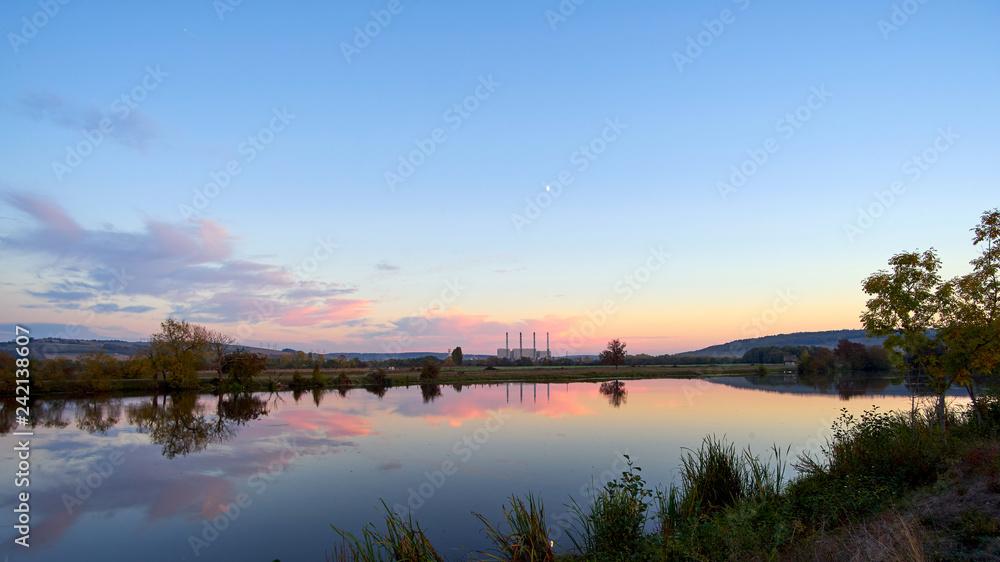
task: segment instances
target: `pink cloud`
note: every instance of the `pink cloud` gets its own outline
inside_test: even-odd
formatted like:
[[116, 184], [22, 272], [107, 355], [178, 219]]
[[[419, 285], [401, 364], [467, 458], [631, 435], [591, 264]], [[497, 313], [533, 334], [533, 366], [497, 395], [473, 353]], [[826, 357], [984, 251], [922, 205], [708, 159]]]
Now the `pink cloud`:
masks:
[[302, 306], [290, 309], [275, 320], [278, 324], [286, 326], [329, 326], [366, 317], [369, 313], [373, 301], [361, 299], [336, 299], [332, 298], [326, 300], [322, 305]]

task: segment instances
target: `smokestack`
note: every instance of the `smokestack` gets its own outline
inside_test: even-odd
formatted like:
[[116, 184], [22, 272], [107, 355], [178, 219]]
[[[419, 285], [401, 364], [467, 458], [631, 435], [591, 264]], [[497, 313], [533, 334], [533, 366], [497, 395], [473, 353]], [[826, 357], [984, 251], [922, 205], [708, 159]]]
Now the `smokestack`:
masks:
[[549, 336], [549, 332], [547, 332], [546, 335], [546, 358], [549, 358], [550, 356]]
[[517, 358], [523, 357], [523, 333], [519, 331], [519, 357]]
[[[536, 336], [534, 331], [533, 333], [533, 354], [534, 356], [536, 353], [537, 346], [536, 341]], [[532, 360], [536, 359], [537, 358], [533, 356]]]

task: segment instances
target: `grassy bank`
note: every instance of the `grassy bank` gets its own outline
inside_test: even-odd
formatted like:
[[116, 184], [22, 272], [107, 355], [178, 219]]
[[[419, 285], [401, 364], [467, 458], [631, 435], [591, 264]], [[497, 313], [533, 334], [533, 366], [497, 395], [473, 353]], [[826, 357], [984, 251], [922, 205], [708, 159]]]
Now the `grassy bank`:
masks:
[[[587, 505], [569, 504], [577, 519], [569, 533], [574, 548], [568, 552], [553, 552], [543, 501], [533, 496], [511, 497], [499, 518], [475, 514], [495, 548], [481, 558], [510, 561], [725, 560], [1000, 560], [1000, 400], [995, 392], [986, 399], [982, 422], [968, 407], [948, 410], [945, 430], [931, 410], [887, 413], [871, 410], [856, 419], [845, 411], [835, 424], [833, 436], [819, 456], [787, 459], [788, 450], [776, 447], [761, 456], [708, 436], [699, 448], [683, 454], [679, 480], [665, 488], [650, 488], [632, 462], [619, 478], [595, 493]], [[372, 523], [357, 537], [338, 529], [341, 540], [332, 559], [340, 561], [404, 560], [409, 561], [442, 560], [418, 524], [385, 511], [385, 531]], [[790, 465], [799, 473], [787, 480]]]
[[[268, 370], [255, 377], [250, 389], [254, 391], [323, 388], [342, 386], [361, 387], [372, 384], [372, 375], [381, 372], [384, 376], [382, 385], [388, 387], [429, 383], [450, 385], [459, 384], [492, 384], [510, 382], [539, 383], [563, 383], [579, 381], [600, 381], [626, 379], [683, 378], [724, 375], [744, 376], [759, 373], [760, 367], [747, 365], [729, 365], [713, 367], [704, 365], [669, 366], [623, 366], [617, 369], [609, 366], [535, 367], [444, 367], [434, 379], [421, 379], [419, 370], [374, 371], [368, 368], [354, 369], [321, 369], [317, 378], [311, 370], [282, 369]], [[39, 381], [32, 386], [32, 396], [60, 395], [74, 397], [94, 394], [88, 381], [80, 377], [56, 381]], [[111, 381], [111, 392], [130, 395], [152, 393], [157, 385], [152, 378], [121, 378]], [[205, 393], [218, 391], [216, 371], [199, 371], [198, 376], [200, 384], [196, 390]], [[768, 373], [782, 373], [784, 368], [778, 365], [765, 366]], [[165, 391], [160, 379], [160, 392]]]

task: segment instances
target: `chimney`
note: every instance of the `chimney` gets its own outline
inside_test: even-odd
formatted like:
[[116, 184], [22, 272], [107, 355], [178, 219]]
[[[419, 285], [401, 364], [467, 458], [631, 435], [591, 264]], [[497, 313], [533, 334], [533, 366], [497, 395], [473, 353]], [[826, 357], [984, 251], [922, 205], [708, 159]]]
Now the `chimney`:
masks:
[[523, 333], [519, 332], [519, 358], [523, 356]]

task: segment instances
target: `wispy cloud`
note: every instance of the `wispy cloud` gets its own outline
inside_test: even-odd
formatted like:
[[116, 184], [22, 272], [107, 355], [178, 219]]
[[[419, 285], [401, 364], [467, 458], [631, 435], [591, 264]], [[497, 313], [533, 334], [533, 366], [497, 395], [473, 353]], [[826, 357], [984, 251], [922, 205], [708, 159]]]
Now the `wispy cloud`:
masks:
[[[148, 220], [141, 231], [94, 230], [82, 227], [66, 213], [58, 203], [29, 194], [8, 194], [4, 198], [9, 204], [30, 216], [35, 224], [1, 239], [0, 251], [17, 251], [48, 258], [53, 262], [40, 277], [40, 286], [26, 292], [55, 306], [65, 308], [84, 306], [98, 313], [141, 313], [155, 310], [149, 303], [134, 303], [136, 298], [161, 299], [172, 314], [199, 322], [237, 322], [250, 315], [287, 326], [329, 326], [339, 322], [358, 320], [368, 315], [371, 301], [337, 297], [354, 292], [354, 288], [343, 285], [299, 280], [287, 269], [277, 265], [236, 258], [234, 245], [238, 239], [224, 227], [209, 219], [176, 223]], [[133, 302], [113, 302], [118, 298]], [[109, 296], [109, 287], [117, 288]]]
[[383, 260], [378, 263], [375, 266], [376, 269], [383, 272], [396, 272], [400, 270], [399, 266], [392, 264], [385, 260]]
[[127, 112], [104, 111], [95, 107], [83, 108], [70, 103], [57, 94], [33, 92], [25, 95], [18, 101], [25, 115], [36, 120], [49, 122], [56, 126], [76, 131], [100, 129], [102, 120], [107, 119], [115, 125], [108, 134], [109, 138], [120, 145], [144, 151], [152, 141], [160, 137], [161, 127], [158, 121], [135, 108], [128, 108]]

